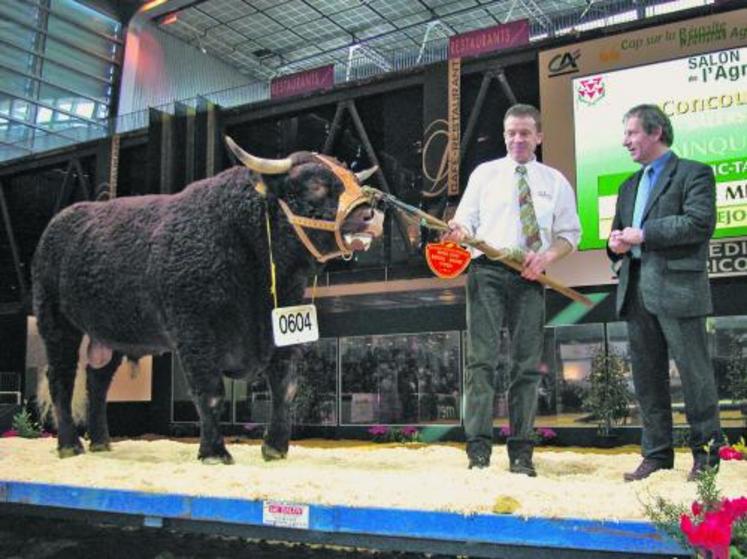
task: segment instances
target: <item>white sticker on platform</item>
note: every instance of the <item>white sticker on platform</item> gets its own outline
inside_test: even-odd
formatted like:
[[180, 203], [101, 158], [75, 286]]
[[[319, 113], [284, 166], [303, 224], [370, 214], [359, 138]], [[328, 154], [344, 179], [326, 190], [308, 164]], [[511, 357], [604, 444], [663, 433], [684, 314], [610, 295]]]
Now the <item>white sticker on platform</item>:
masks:
[[289, 503], [269, 501], [263, 502], [263, 524], [271, 526], [302, 529], [309, 529], [309, 506], [305, 505]]
[[276, 346], [282, 346], [317, 341], [319, 337], [316, 309], [312, 304], [287, 307], [277, 308], [272, 311], [272, 319], [274, 339]]

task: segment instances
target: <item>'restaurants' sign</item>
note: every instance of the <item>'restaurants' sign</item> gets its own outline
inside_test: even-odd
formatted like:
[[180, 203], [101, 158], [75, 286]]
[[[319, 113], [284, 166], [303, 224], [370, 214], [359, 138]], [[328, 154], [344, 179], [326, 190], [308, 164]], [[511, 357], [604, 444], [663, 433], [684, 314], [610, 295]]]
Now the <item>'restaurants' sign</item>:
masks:
[[325, 66], [292, 74], [281, 76], [272, 80], [270, 86], [272, 99], [287, 97], [329, 88], [334, 87], [334, 66], [331, 64]]
[[448, 59], [477, 55], [485, 53], [518, 46], [528, 44], [529, 40], [529, 19], [523, 19], [510, 22], [453, 36], [449, 38]]

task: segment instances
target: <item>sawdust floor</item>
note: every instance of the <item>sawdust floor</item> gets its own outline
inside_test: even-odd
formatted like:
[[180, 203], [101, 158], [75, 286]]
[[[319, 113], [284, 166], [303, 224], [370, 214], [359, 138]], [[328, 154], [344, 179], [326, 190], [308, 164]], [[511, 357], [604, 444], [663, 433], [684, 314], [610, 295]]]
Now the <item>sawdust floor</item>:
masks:
[[[695, 484], [684, 481], [692, 462], [688, 452], [678, 453], [674, 470], [658, 472], [643, 482], [624, 483], [621, 474], [635, 468], [640, 459], [636, 446], [602, 450], [539, 447], [535, 454], [538, 478], [508, 474], [505, 446], [494, 446], [492, 467], [482, 470], [467, 470], [463, 444], [380, 444], [357, 441], [304, 440], [292, 442], [287, 460], [265, 463], [260, 456], [259, 441], [227, 441], [236, 463], [230, 466], [201, 464], [197, 459], [197, 443], [163, 439], [115, 440], [112, 452], [87, 454], [63, 460], [57, 459], [55, 438], [27, 440], [17, 437], [0, 439], [0, 480], [9, 480], [192, 495], [241, 498], [252, 500], [279, 500], [301, 503], [428, 510], [464, 513], [491, 513], [498, 502], [509, 496], [519, 503], [515, 515], [526, 516], [646, 521], [643, 504], [658, 496], [688, 505], [695, 497]], [[747, 461], [723, 463], [717, 480], [723, 496], [735, 497], [747, 494]]]

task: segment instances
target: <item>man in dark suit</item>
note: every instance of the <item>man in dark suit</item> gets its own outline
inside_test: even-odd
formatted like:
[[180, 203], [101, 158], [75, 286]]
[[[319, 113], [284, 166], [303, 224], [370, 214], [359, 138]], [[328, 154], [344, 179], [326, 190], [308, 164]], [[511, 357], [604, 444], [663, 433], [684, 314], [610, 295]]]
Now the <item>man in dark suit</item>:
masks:
[[715, 226], [715, 181], [712, 169], [705, 164], [680, 158], [670, 150], [673, 139], [672, 124], [661, 109], [654, 105], [638, 105], [625, 113], [623, 145], [642, 168], [623, 183], [620, 189], [608, 244], [608, 255], [619, 266], [616, 308], [619, 315], [627, 321], [634, 383], [642, 421], [642, 461], [636, 470], [624, 475], [626, 481], [642, 480], [658, 470], [672, 468], [674, 460], [669, 370], [669, 355], [674, 359], [682, 382], [686, 415], [690, 429], [690, 446], [695, 460], [687, 479], [693, 482], [706, 467], [718, 467], [718, 449], [722, 443], [717, 392], [713, 370], [707, 347], [705, 316], [713, 311], [706, 263], [710, 238]]

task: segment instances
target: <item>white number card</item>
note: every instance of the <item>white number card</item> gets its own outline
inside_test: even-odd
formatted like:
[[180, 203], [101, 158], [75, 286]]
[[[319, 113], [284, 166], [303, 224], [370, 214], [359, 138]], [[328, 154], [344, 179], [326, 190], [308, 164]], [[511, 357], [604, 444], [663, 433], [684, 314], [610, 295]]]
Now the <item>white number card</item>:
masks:
[[272, 311], [272, 319], [274, 339], [276, 346], [282, 346], [317, 341], [319, 338], [318, 325], [315, 305], [310, 304], [288, 307], [277, 308]]

